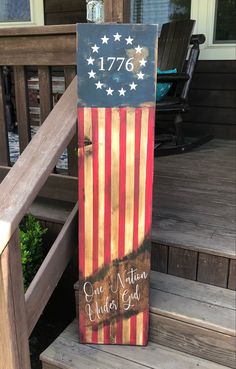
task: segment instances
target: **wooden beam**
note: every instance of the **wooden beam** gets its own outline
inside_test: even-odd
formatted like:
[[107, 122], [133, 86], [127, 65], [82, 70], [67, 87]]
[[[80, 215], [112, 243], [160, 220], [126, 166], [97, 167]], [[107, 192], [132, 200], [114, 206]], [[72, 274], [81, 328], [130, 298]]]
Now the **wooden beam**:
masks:
[[28, 337], [30, 335], [44, 309], [69, 262], [77, 245], [77, 232], [78, 210], [78, 205], [76, 204], [58, 236], [33, 280], [26, 292], [26, 304], [28, 327]]
[[105, 18], [105, 22], [129, 23], [130, 23], [130, 0], [119, 0], [115, 1], [111, 0], [104, 0]]
[[19, 138], [20, 152], [22, 153], [28, 144], [31, 138], [29, 118], [28, 95], [28, 89], [27, 82], [26, 71], [24, 66], [15, 66], [14, 69], [15, 96], [16, 102], [16, 108], [18, 128]]
[[0, 185], [0, 191], [2, 198], [0, 205], [0, 232], [1, 236], [0, 247], [0, 254], [1, 254], [17, 228], [20, 221], [44, 184], [56, 163], [58, 158], [70, 141], [75, 133], [77, 114], [77, 99], [76, 88], [77, 78], [75, 78], [70, 85], [38, 131], [3, 181]]
[[53, 107], [52, 94], [52, 85], [51, 72], [50, 67], [46, 66], [40, 66], [38, 69], [39, 86], [40, 106], [40, 123], [42, 124], [45, 120], [51, 111]]
[[[68, 146], [67, 151], [68, 149], [68, 172], [70, 176], [77, 176], [78, 174], [78, 157], [77, 152], [78, 142], [77, 144], [78, 138], [77, 133], [76, 133]], [[67, 88], [73, 79], [76, 74], [76, 70], [74, 66], [65, 66], [64, 69], [65, 84], [65, 88]]]
[[[39, 196], [56, 200], [65, 201], [69, 202], [76, 203], [77, 199], [77, 195], [78, 179], [77, 177], [68, 176], [56, 174], [51, 174], [46, 181], [42, 188], [38, 194]], [[0, 166], [0, 184], [8, 173], [10, 171], [11, 167]]]
[[[60, 65], [62, 66], [67, 65], [76, 65], [76, 30], [75, 25], [63, 25], [59, 26], [30, 27], [19, 29], [15, 28], [11, 29], [4, 29], [0, 30], [0, 48], [1, 52], [0, 65], [22, 65], [35, 66], [46, 65], [44, 66], [53, 65], [53, 66]], [[39, 50], [43, 50], [43, 52], [39, 52]]]
[[0, 143], [1, 141], [0, 150], [0, 165], [10, 165], [9, 150], [8, 137], [6, 121], [5, 104], [5, 94], [4, 90], [3, 73], [1, 66], [0, 68]]
[[6, 248], [0, 256], [0, 369], [30, 369], [30, 357], [28, 341], [28, 337], [26, 316], [23, 281], [18, 231], [16, 231], [10, 240]]

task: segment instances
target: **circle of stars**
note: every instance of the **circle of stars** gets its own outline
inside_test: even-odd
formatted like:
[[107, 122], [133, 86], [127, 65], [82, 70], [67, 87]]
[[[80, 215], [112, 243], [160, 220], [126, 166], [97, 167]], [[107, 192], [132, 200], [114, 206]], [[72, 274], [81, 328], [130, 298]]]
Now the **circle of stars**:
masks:
[[[100, 38], [102, 45], [108, 45], [112, 42], [118, 43], [124, 40], [126, 44], [126, 46], [131, 45], [134, 49], [136, 55], [142, 57], [142, 58], [138, 60], [139, 64], [140, 64], [140, 68], [145, 68], [148, 61], [142, 56], [143, 47], [139, 45], [134, 45], [134, 40], [131, 36], [125, 37], [120, 34], [116, 32], [111, 39], [105, 35]], [[122, 87], [116, 91], [99, 80], [95, 84], [96, 90], [104, 90], [107, 96], [114, 96], [114, 93], [118, 93], [120, 97], [121, 96], [125, 96], [127, 91]], [[92, 55], [86, 60], [88, 66], [94, 66], [96, 54], [100, 54], [99, 53], [100, 46], [99, 47], [96, 43], [91, 46], [91, 51]], [[139, 81], [144, 80], [145, 74], [140, 70], [136, 75], [137, 79], [137, 83], [133, 82], [129, 84], [129, 91], [135, 91], [139, 86]], [[88, 76], [90, 80], [96, 79], [96, 72], [92, 69], [88, 72]]]

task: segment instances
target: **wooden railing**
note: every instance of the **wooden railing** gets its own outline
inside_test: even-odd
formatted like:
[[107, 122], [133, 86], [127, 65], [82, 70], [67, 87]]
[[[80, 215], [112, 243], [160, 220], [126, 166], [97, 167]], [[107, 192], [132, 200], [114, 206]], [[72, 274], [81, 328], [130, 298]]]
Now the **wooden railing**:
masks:
[[[0, 64], [0, 165], [5, 166], [10, 166], [9, 147], [5, 112], [4, 108], [6, 99], [4, 95], [3, 66], [10, 66], [13, 74], [15, 98], [16, 115], [18, 126], [20, 153], [21, 154], [31, 139], [29, 115], [28, 90], [27, 75], [26, 68], [36, 68], [39, 82], [40, 116], [42, 123], [52, 109], [52, 82], [51, 67], [61, 67], [62, 72], [64, 68], [65, 89], [66, 89], [76, 74], [76, 40], [75, 25], [66, 25], [62, 26], [39, 27], [19, 29], [4, 29], [0, 30], [0, 49], [1, 51]], [[77, 159], [75, 152], [76, 142], [74, 138], [68, 146], [68, 169], [69, 175], [77, 176]]]
[[[34, 199], [38, 195], [60, 200], [76, 202], [77, 176], [76, 136], [77, 102], [75, 69], [76, 61], [76, 37], [74, 25], [61, 26], [6, 29], [0, 29], [0, 184], [0, 365], [0, 369], [31, 369], [28, 339], [52, 293], [70, 260], [77, 242], [76, 235], [78, 208], [76, 204], [31, 284], [24, 295], [18, 228], [21, 221]], [[20, 157], [12, 168], [9, 155], [9, 148], [5, 106], [5, 97], [2, 66], [9, 66], [13, 68], [15, 91], [15, 98], [20, 148]], [[31, 141], [27, 93], [26, 66], [38, 67], [39, 88], [41, 117], [43, 124]], [[123, 22], [128, 20], [129, 0], [105, 0], [105, 21]], [[52, 92], [50, 66], [60, 66], [64, 68], [65, 86], [66, 90], [61, 98], [52, 111]], [[68, 146], [68, 176], [55, 174], [51, 174], [60, 155]]]
[[53, 169], [59, 156], [71, 140], [75, 133], [76, 127], [76, 76], [58, 103], [54, 108], [38, 131], [0, 185], [1, 200], [0, 205], [0, 328], [0, 369], [23, 369], [30, 368], [29, 357], [28, 338], [69, 261], [76, 243], [77, 205], [73, 210], [28, 290], [24, 300], [23, 282], [19, 246], [18, 228], [21, 220]]

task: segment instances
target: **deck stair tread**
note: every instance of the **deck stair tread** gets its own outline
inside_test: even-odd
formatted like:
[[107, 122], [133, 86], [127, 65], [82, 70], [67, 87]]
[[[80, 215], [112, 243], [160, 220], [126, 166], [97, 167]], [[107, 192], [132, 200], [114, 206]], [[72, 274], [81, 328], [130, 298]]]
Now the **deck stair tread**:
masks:
[[228, 367], [218, 364], [193, 356], [153, 343], [149, 343], [147, 347], [110, 346], [106, 345], [102, 346], [96, 345], [85, 345], [79, 344], [78, 339], [77, 324], [75, 320], [41, 355], [41, 359], [43, 363], [43, 369], [121, 369], [198, 369], [226, 369]]
[[[236, 367], [236, 359], [235, 355], [236, 337], [235, 323], [236, 309], [236, 292], [231, 290], [209, 285], [162, 273], [152, 271], [150, 281], [150, 332], [149, 337], [151, 342], [183, 352], [233, 368]], [[78, 282], [75, 286], [76, 294], [78, 294]]]
[[230, 290], [197, 282], [157, 272], [151, 272], [151, 304], [150, 311], [157, 314], [163, 315], [212, 330], [234, 336], [235, 334], [235, 321], [236, 305], [235, 301], [236, 295], [235, 291]]

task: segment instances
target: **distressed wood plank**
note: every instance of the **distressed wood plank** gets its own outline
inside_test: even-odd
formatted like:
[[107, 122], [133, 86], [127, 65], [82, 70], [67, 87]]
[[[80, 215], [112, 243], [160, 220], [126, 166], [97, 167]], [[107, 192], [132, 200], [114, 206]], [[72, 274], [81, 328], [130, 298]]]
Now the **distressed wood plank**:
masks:
[[170, 349], [150, 342], [147, 347], [134, 347], [130, 348], [126, 346], [122, 347], [118, 346], [87, 346], [87, 351], [84, 346], [79, 344], [77, 336], [77, 326], [75, 320], [57, 339], [45, 352], [41, 354], [41, 359], [43, 363], [43, 369], [55, 369], [58, 367], [65, 369], [69, 367], [72, 369], [85, 369], [94, 368], [99, 365], [99, 368], [104, 369], [108, 367], [112, 369], [125, 368], [130, 368], [135, 369], [139, 367], [143, 369], [147, 368], [152, 369], [183, 369], [193, 369], [197, 368], [202, 369], [226, 369], [226, 367]]
[[29, 118], [28, 94], [27, 82], [26, 71], [24, 66], [16, 66], [12, 69], [14, 69], [15, 97], [16, 101], [16, 111], [18, 127], [19, 138], [20, 152], [22, 153], [28, 144], [31, 138]]
[[20, 253], [18, 232], [16, 231], [11, 238], [5, 250], [0, 256], [0, 359], [0, 369], [30, 369], [30, 358], [28, 342], [27, 327], [24, 294], [23, 280]]
[[228, 276], [229, 268], [229, 260], [226, 258], [224, 258], [217, 256], [200, 253], [199, 255], [198, 268], [197, 280], [200, 282], [206, 283], [221, 287], [227, 287]]
[[40, 104], [40, 120], [41, 124], [43, 123], [51, 111], [53, 106], [52, 95], [52, 87], [51, 72], [50, 67], [46, 66], [40, 66], [38, 69], [39, 88]]
[[230, 260], [229, 274], [228, 287], [229, 289], [236, 290], [236, 260]]
[[197, 260], [197, 252], [188, 250], [186, 250], [174, 247], [169, 247], [168, 271], [168, 273], [177, 276], [194, 280], [196, 280]]
[[[235, 357], [234, 353], [235, 347], [235, 337], [206, 329], [190, 324], [159, 315], [151, 314], [150, 319], [151, 328], [150, 333], [150, 339], [155, 342], [172, 348], [190, 354], [224, 365], [230, 366], [231, 368], [235, 368]], [[211, 365], [209, 361], [208, 365]]]
[[156, 271], [159, 272], [167, 273], [168, 267], [168, 246], [152, 243], [151, 262], [151, 269]]
[[60, 100], [25, 150], [14, 166], [5, 178], [0, 185], [0, 189], [3, 200], [0, 204], [0, 212], [1, 216], [0, 223], [0, 232], [1, 236], [0, 249], [0, 254], [3, 251], [23, 216], [41, 188], [49, 175], [62, 151], [69, 142], [75, 133], [76, 115], [76, 78], [75, 78]]
[[170, 275], [162, 274], [164, 273], [151, 272], [151, 288], [156, 289], [181, 296], [198, 301], [202, 301], [207, 304], [214, 305], [222, 307], [233, 310], [236, 310], [235, 292], [222, 288], [197, 282], [191, 280], [185, 279]]
[[[68, 152], [68, 172], [70, 176], [77, 176], [78, 174], [78, 163], [77, 146], [78, 148], [77, 131], [67, 148]], [[67, 88], [75, 76], [76, 74], [76, 70], [74, 66], [65, 66], [64, 68], [65, 84], [65, 88]]]
[[29, 287], [26, 292], [26, 307], [27, 313], [28, 333], [29, 337], [31, 333], [46, 305], [61, 277], [72, 256], [76, 246], [77, 246], [77, 238], [78, 206], [77, 204], [72, 211], [58, 236]]

